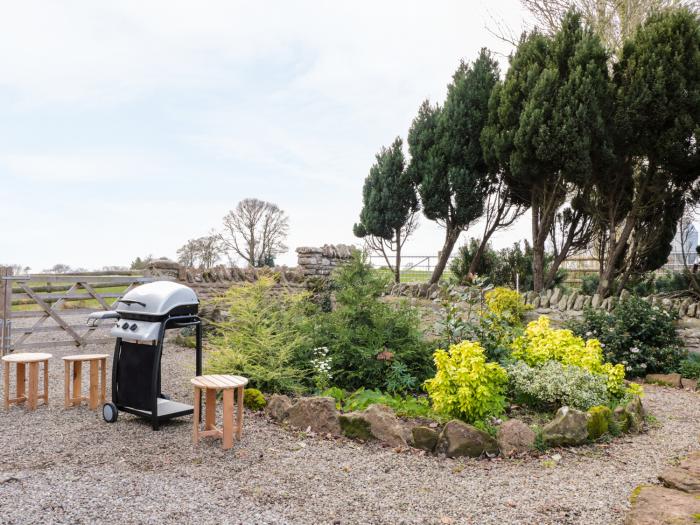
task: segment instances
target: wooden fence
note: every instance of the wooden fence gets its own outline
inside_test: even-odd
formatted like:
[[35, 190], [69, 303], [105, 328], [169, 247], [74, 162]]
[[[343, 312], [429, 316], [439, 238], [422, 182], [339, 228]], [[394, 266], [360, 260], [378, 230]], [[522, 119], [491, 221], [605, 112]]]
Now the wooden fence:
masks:
[[[11, 268], [0, 267], [0, 354], [5, 355], [16, 350], [24, 350], [70, 346], [80, 347], [89, 344], [111, 342], [113, 338], [105, 336], [103, 329], [100, 333], [99, 327], [87, 327], [84, 316], [96, 310], [111, 310], [116, 306], [117, 300], [134, 287], [155, 279], [131, 273], [124, 275], [107, 275], [103, 272], [90, 272], [70, 275], [48, 274], [38, 274], [14, 276]], [[31, 336], [53, 332], [67, 337], [49, 341], [37, 341]], [[80, 320], [79, 324], [75, 319], [76, 315]]]

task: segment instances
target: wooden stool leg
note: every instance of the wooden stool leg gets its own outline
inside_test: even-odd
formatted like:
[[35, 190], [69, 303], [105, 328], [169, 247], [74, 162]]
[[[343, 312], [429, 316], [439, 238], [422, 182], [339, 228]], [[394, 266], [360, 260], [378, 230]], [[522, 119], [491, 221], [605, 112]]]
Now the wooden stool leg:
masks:
[[224, 389], [223, 396], [223, 449], [230, 449], [233, 445], [233, 416], [234, 392], [232, 388]]
[[29, 362], [29, 374], [28, 397], [28, 406], [30, 410], [35, 410], [37, 406], [38, 384], [38, 362]]
[[200, 411], [201, 390], [195, 386], [194, 389], [194, 403], [193, 426], [193, 443], [197, 444], [199, 440]]
[[71, 404], [81, 406], [82, 386], [81, 382], [82, 376], [82, 361], [75, 361], [73, 364], [72, 380], [73, 386], [73, 390], [72, 395]]
[[101, 385], [100, 402], [104, 405], [106, 398], [106, 358], [102, 358], [100, 361], [101, 375]]
[[216, 415], [216, 390], [212, 389], [206, 389], [206, 405], [205, 426], [205, 430], [215, 429]]
[[9, 408], [10, 384], [9, 386], [10, 378], [10, 362], [3, 362], [3, 367], [4, 373], [3, 377], [4, 383], [4, 407], [7, 411]]
[[44, 383], [43, 394], [44, 404], [47, 405], [49, 404], [49, 389], [48, 368], [49, 364], [47, 359], [43, 362], [44, 374]]
[[16, 396], [19, 401], [25, 398], [25, 390], [26, 374], [25, 363], [16, 363]]
[[98, 405], [98, 370], [99, 362], [96, 360], [90, 360], [90, 372], [89, 395], [89, 408], [93, 410], [97, 409]]
[[236, 430], [236, 438], [240, 441], [242, 434], [244, 407], [244, 388], [239, 386], [237, 397], [237, 407]]
[[71, 362], [67, 360], [63, 362], [65, 366], [64, 371], [64, 407], [68, 409], [71, 405], [71, 394], [70, 390], [71, 376], [70, 372], [71, 370]]

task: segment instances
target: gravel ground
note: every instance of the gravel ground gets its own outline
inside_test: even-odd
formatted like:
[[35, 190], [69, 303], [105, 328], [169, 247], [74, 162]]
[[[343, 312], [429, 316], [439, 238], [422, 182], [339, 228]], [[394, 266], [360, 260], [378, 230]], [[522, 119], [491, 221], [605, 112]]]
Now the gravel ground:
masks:
[[[653, 482], [663, 466], [699, 447], [700, 406], [698, 394], [647, 386], [646, 405], [660, 425], [643, 435], [618, 439], [611, 444], [559, 451], [561, 458], [557, 463], [546, 457], [520, 460], [452, 460], [429, 457], [415, 451], [400, 451], [338, 439], [307, 436], [280, 428], [261, 415], [246, 413], [243, 440], [225, 453], [218, 442], [206, 440], [195, 448], [191, 443], [191, 417], [168, 423], [158, 432], [153, 432], [147, 422], [123, 413], [115, 424], [105, 424], [100, 415], [85, 408], [63, 409], [63, 357], [76, 349], [55, 349], [50, 371], [51, 405], [29, 413], [18, 407], [0, 413], [0, 523], [218, 523], [377, 524], [420, 523], [455, 524], [621, 524], [631, 491], [637, 484]], [[175, 399], [192, 401], [189, 380], [194, 370], [194, 351], [169, 345], [164, 356], [163, 390]], [[111, 347], [91, 347], [85, 351], [111, 353]]]

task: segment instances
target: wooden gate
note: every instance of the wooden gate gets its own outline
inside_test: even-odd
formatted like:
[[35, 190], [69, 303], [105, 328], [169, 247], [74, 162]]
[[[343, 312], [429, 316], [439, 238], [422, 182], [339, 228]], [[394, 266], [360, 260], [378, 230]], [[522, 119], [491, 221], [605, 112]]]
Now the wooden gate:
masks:
[[[41, 274], [14, 276], [11, 268], [0, 267], [0, 354], [5, 355], [16, 350], [24, 350], [103, 343], [113, 341], [100, 327], [87, 327], [86, 315], [97, 310], [111, 310], [116, 306], [117, 300], [134, 287], [144, 282], [152, 282], [154, 278], [137, 275], [116, 275], [105, 272], [91, 272], [71, 275]], [[54, 331], [57, 339], [49, 334], [50, 341], [37, 341], [36, 334], [46, 334]]]

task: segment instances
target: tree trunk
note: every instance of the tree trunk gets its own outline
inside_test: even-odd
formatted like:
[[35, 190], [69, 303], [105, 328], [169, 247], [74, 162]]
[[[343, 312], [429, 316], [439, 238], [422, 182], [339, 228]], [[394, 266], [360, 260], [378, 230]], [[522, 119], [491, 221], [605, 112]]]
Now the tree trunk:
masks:
[[494, 233], [495, 229], [490, 229], [492, 231], [486, 232], [478, 248], [471, 261], [469, 266], [468, 275], [474, 275], [482, 257], [485, 251], [491, 236]]
[[452, 227], [449, 223], [446, 226], [446, 231], [445, 240], [435, 268], [429, 281], [429, 284], [436, 284], [440, 279], [445, 269], [447, 262], [458, 239], [462, 229]]
[[537, 293], [543, 291], [544, 279], [544, 247], [546, 235], [546, 229], [542, 227], [540, 220], [540, 215], [541, 209], [538, 203], [533, 200], [531, 211], [532, 217], [533, 263], [532, 261], [533, 279], [533, 291]]
[[401, 230], [399, 227], [396, 231], [396, 247], [395, 258], [394, 279], [396, 284], [400, 284], [400, 275], [401, 253]]
[[560, 251], [556, 256], [547, 272], [547, 273], [544, 279], [543, 288], [546, 289], [550, 287], [556, 277], [559, 267], [568, 255], [574, 240], [580, 219], [579, 217], [569, 225], [569, 229], [567, 233], [567, 237], [562, 246]]

